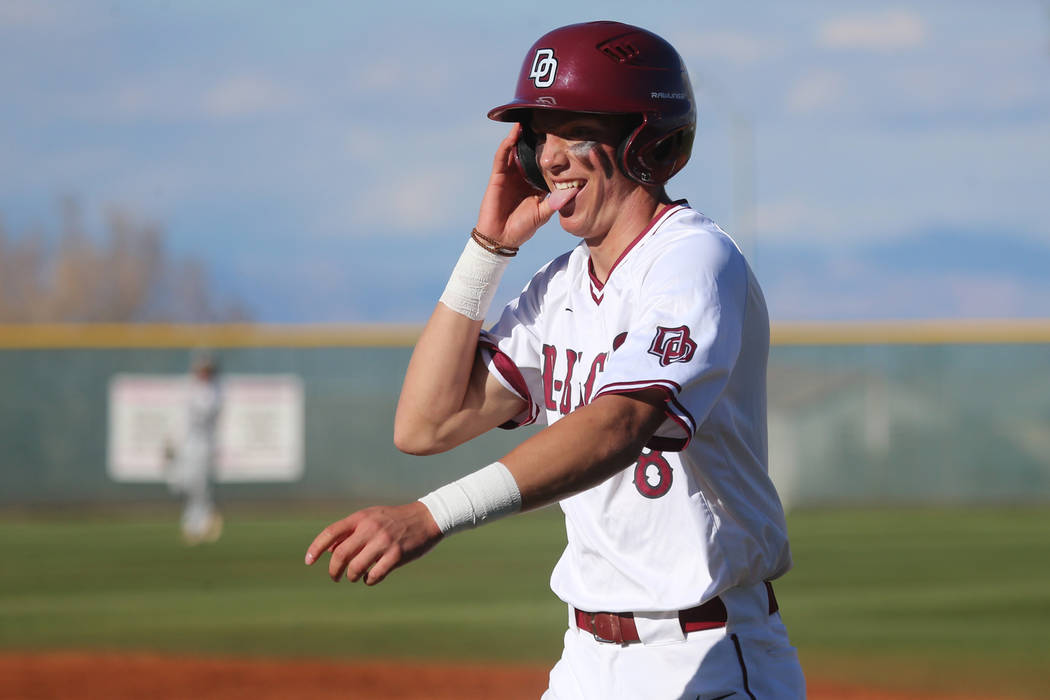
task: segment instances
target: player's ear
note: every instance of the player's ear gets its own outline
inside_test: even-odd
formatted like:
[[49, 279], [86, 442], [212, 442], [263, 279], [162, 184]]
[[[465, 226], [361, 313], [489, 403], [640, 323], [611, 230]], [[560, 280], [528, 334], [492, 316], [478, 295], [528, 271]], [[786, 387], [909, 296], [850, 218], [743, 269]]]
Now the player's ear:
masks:
[[515, 150], [515, 160], [519, 170], [526, 181], [534, 188], [543, 192], [549, 191], [537, 162], [536, 143], [535, 133], [531, 129], [527, 119], [521, 121], [521, 127]]

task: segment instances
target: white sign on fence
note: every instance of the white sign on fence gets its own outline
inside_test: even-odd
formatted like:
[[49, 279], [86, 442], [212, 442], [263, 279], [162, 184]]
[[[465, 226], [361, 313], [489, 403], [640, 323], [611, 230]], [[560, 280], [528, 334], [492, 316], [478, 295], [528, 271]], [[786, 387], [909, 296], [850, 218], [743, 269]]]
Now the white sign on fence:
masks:
[[[223, 399], [218, 428], [216, 468], [218, 482], [294, 481], [301, 477], [303, 470], [303, 390], [300, 378], [294, 375], [225, 375], [221, 381]], [[165, 446], [178, 446], [186, 430], [188, 377], [178, 375], [143, 375], [121, 374], [113, 377], [109, 383], [108, 447], [107, 470], [112, 479], [123, 482], [164, 482]]]

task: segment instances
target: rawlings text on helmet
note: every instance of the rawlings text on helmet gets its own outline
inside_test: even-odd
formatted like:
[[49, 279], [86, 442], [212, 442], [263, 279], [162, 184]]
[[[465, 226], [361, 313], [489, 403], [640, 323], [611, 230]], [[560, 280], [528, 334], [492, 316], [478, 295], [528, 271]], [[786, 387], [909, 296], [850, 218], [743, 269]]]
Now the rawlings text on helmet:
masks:
[[536, 51], [529, 76], [537, 88], [548, 88], [554, 84], [558, 66], [558, 62], [554, 57], [554, 53], [553, 49], [547, 48], [541, 48]]

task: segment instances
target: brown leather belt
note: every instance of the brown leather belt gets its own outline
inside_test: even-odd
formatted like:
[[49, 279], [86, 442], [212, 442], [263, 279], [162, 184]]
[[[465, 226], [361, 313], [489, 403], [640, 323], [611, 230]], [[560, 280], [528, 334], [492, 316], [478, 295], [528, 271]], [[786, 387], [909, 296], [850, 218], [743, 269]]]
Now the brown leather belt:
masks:
[[[596, 641], [608, 643], [627, 644], [640, 641], [633, 613], [587, 612], [574, 608], [576, 625], [580, 629], [593, 635]], [[678, 612], [679, 622], [684, 633], [725, 627], [728, 617], [724, 602], [720, 598], [716, 597], [699, 606]], [[769, 601], [769, 614], [777, 613], [778, 607], [771, 583], [765, 582]]]

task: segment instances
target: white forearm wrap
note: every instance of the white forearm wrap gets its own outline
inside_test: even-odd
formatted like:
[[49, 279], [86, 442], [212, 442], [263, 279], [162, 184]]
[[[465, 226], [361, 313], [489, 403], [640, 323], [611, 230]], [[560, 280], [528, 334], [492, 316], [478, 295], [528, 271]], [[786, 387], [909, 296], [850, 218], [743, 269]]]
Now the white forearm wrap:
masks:
[[439, 301], [453, 310], [473, 320], [483, 320], [490, 306], [509, 258], [492, 253], [486, 250], [470, 238], [451, 276]]
[[447, 535], [462, 530], [476, 527], [485, 523], [520, 511], [522, 500], [517, 484], [510, 472], [500, 461], [494, 463], [436, 490], [418, 500], [427, 507], [443, 534]]

